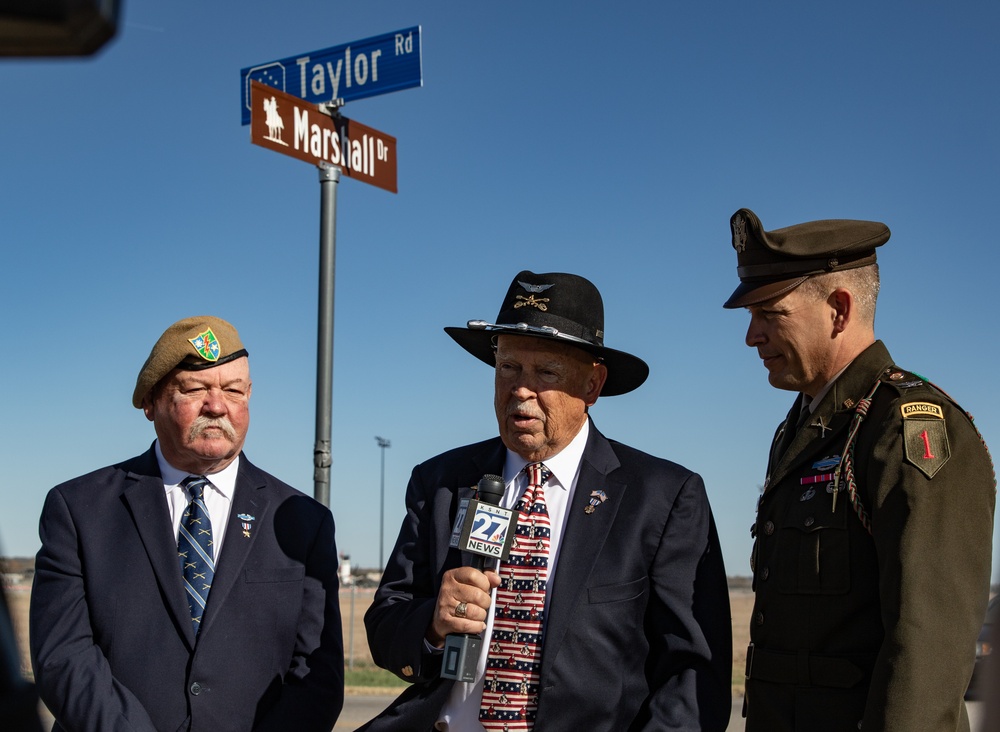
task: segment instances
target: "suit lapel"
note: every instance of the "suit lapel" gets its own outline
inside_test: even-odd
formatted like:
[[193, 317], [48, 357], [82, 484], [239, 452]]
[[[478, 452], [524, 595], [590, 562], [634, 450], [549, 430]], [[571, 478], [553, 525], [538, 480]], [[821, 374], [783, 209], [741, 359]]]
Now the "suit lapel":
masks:
[[130, 472], [123, 493], [123, 499], [128, 506], [137, 532], [143, 544], [151, 566], [169, 611], [190, 647], [194, 645], [195, 638], [193, 632], [190, 613], [183, 587], [177, 551], [177, 539], [172, 534], [171, 525], [163, 483], [154, 456], [151, 450], [144, 458], [150, 456], [152, 464], [145, 464], [140, 471]]
[[[620, 464], [609, 443], [591, 423], [587, 446], [584, 451], [574, 495], [567, 509], [568, 513], [559, 551], [555, 580], [550, 591], [550, 599], [546, 622], [543, 659], [541, 673], [543, 680], [554, 663], [563, 638], [576, 614], [575, 609], [581, 600], [580, 595], [604, 546], [628, 486], [607, 478]], [[593, 491], [603, 490], [608, 498], [591, 514], [586, 512]]]
[[[265, 482], [260, 472], [241, 455], [239, 469], [228, 523], [224, 530], [224, 541], [208, 601], [200, 634], [208, 633], [215, 618], [240, 576], [245, 563], [263, 526], [268, 519], [269, 501], [263, 490]], [[248, 522], [252, 528], [244, 533], [241, 516], [253, 516]]]
[[[455, 492], [456, 499], [453, 504], [451, 500], [441, 502], [436, 508], [440, 511], [455, 511], [461, 499], [468, 499], [473, 497], [479, 480], [485, 475], [490, 474], [502, 477], [506, 450], [499, 438], [494, 442], [489, 442], [489, 449], [473, 458], [472, 475], [477, 476], [468, 481], [468, 485], [459, 485]], [[470, 566], [475, 556], [469, 552], [461, 552], [461, 558], [462, 566]], [[441, 549], [442, 553], [446, 554], [450, 548], [450, 534], [449, 541]], [[441, 525], [448, 525], [447, 517], [445, 516]], [[435, 558], [440, 562], [444, 561], [444, 556]]]

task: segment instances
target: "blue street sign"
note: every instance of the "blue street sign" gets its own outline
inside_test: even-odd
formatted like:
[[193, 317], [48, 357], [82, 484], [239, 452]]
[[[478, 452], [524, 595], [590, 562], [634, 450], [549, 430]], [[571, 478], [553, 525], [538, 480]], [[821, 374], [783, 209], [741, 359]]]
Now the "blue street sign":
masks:
[[339, 98], [345, 102], [423, 85], [420, 38], [420, 25], [410, 28], [242, 69], [241, 74], [241, 102], [242, 124], [249, 125], [251, 117], [250, 96], [250, 81], [255, 80], [315, 104], [319, 104]]

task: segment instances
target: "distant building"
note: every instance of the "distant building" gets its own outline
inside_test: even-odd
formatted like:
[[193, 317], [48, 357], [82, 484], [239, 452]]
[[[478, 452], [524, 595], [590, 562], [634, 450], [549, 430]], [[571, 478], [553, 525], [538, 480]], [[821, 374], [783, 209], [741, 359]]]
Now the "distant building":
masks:
[[342, 586], [348, 586], [353, 584], [353, 579], [350, 558], [348, 554], [340, 553], [339, 574], [339, 578]]

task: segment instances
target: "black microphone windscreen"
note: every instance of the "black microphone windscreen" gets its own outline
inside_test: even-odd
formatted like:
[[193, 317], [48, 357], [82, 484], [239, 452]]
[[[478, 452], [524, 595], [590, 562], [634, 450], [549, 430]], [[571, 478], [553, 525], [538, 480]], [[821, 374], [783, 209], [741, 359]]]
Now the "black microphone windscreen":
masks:
[[490, 474], [485, 474], [478, 484], [478, 496], [480, 501], [493, 505], [498, 505], [504, 493], [505, 487], [502, 477]]

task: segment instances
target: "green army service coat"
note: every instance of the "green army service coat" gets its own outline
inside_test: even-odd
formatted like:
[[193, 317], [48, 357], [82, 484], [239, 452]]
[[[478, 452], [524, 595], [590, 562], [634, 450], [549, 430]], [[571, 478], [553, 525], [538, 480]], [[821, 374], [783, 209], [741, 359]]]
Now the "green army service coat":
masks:
[[[748, 653], [745, 710], [748, 732], [837, 732], [860, 729], [893, 732], [941, 732], [970, 729], [963, 696], [972, 671], [975, 644], [988, 600], [996, 481], [989, 454], [969, 416], [944, 393], [921, 378], [896, 366], [881, 341], [869, 346], [844, 372], [797, 431], [801, 395], [775, 436], [754, 529], [753, 569], [755, 598]], [[864, 413], [851, 451], [847, 444], [860, 412]], [[851, 475], [857, 496], [851, 498]]]

